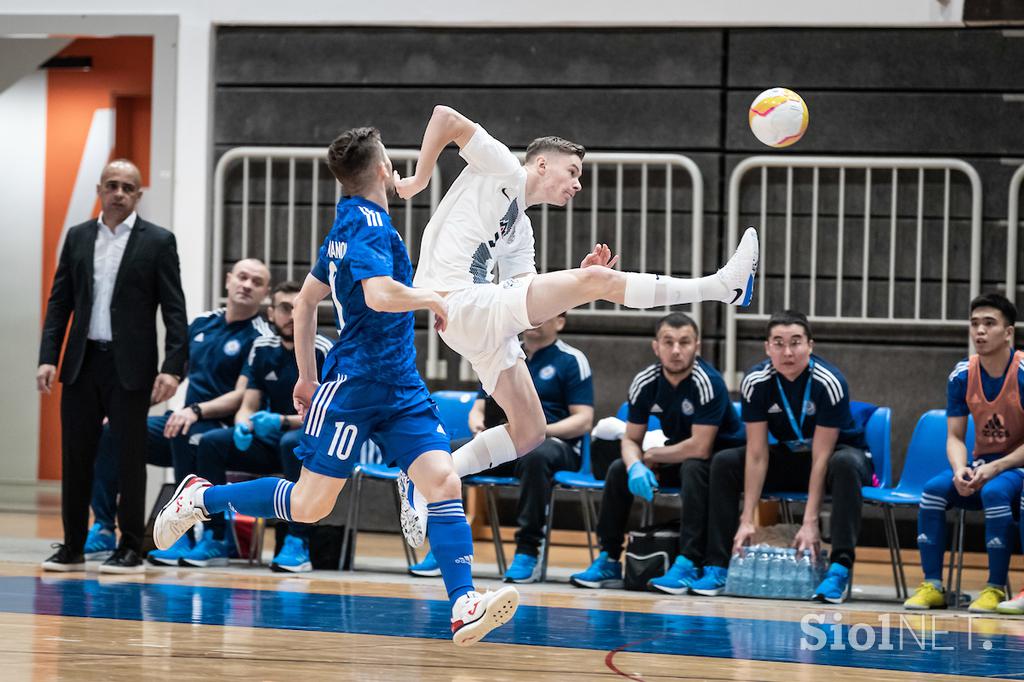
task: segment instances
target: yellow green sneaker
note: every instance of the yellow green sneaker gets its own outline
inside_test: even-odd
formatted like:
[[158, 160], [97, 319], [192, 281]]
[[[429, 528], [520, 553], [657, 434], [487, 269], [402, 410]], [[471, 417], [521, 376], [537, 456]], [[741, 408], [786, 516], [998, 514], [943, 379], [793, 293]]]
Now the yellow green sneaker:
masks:
[[968, 610], [975, 613], [995, 613], [998, 605], [1006, 599], [1006, 593], [1000, 588], [988, 586], [983, 589], [980, 595], [970, 606]]
[[920, 584], [913, 595], [904, 602], [904, 608], [911, 610], [918, 610], [941, 609], [946, 608], [945, 592], [944, 589], [937, 587], [931, 582], [925, 581]]
[[1024, 590], [1022, 590], [1014, 599], [1001, 602], [997, 607], [996, 611], [1001, 614], [1014, 615], [1024, 615]]

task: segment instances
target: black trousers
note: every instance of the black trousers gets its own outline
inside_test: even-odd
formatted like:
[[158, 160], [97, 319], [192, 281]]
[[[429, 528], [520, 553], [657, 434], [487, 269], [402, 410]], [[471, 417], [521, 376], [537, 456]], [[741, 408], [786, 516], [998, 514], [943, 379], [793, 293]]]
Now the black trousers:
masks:
[[[710, 465], [710, 460], [690, 458], [678, 464], [664, 464], [653, 468], [661, 487], [681, 487], [680, 545], [679, 552], [699, 567], [705, 562], [709, 508], [709, 496], [708, 489]], [[622, 459], [617, 459], [610, 466], [606, 475], [599, 516], [597, 532], [600, 549], [607, 552], [611, 560], [618, 560], [621, 555], [628, 521], [634, 497], [628, 488], [628, 472]]]
[[[547, 510], [550, 503], [554, 473], [563, 470], [579, 470], [580, 456], [565, 442], [556, 438], [546, 438], [542, 444], [532, 451], [516, 459], [480, 473], [489, 476], [512, 476], [520, 480], [520, 490], [517, 513], [516, 553], [537, 557], [544, 538]], [[452, 442], [453, 452], [466, 440]]]
[[140, 552], [145, 526], [146, 458], [147, 418], [151, 390], [125, 390], [120, 383], [112, 351], [102, 349], [96, 344], [89, 342], [80, 372], [75, 382], [63, 386], [61, 402], [62, 436], [62, 517], [64, 529], [64, 543], [72, 552], [79, 553], [83, 550], [87, 535], [95, 462], [104, 416], [109, 419], [110, 432], [118, 453], [117, 461], [119, 498], [117, 509], [117, 524], [121, 531], [120, 546]]
[[[862, 506], [862, 486], [870, 485], [873, 467], [864, 450], [839, 444], [829, 459], [826, 475], [826, 492], [832, 495], [831, 531], [832, 535], [832, 562], [843, 557], [852, 565], [855, 558], [855, 548], [861, 524]], [[742, 447], [720, 451], [711, 462], [710, 490], [711, 500], [707, 565], [726, 567], [730, 559], [733, 540], [739, 521], [739, 505], [744, 486], [746, 449]], [[762, 492], [807, 492], [812, 460], [811, 453], [791, 453], [783, 446], [771, 446], [769, 450], [769, 460]]]

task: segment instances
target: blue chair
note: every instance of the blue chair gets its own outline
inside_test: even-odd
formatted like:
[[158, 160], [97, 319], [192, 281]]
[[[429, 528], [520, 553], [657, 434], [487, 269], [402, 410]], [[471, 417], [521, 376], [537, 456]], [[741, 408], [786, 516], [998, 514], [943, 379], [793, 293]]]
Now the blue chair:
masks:
[[[931, 410], [920, 416], [911, 438], [899, 481], [895, 488], [884, 485], [878, 488], [868, 487], [863, 488], [864, 502], [881, 507], [892, 561], [897, 597], [905, 599], [909, 596], [898, 538], [894, 511], [896, 507], [919, 507], [923, 488], [927, 481], [949, 468], [946, 456], [947, 418], [945, 410]], [[965, 512], [961, 509], [956, 519], [951, 556], [958, 556], [957, 582], [955, 594], [959, 595], [963, 553], [963, 532]], [[969, 418], [966, 438], [969, 460], [973, 443], [973, 420]], [[954, 568], [951, 560], [947, 581], [947, 593], [952, 586]]]
[[[361, 447], [359, 464], [355, 465], [349, 484], [353, 487], [346, 515], [346, 531], [342, 542], [341, 561], [343, 565], [346, 557], [351, 556], [348, 571], [354, 571], [359, 509], [363, 482], [366, 478], [391, 482], [397, 514], [400, 516], [401, 503], [395, 482], [401, 470], [397, 467], [388, 467], [382, 463], [380, 451], [376, 444], [369, 440]], [[400, 532], [399, 536], [408, 566], [414, 565], [417, 561], [415, 551], [408, 544]]]

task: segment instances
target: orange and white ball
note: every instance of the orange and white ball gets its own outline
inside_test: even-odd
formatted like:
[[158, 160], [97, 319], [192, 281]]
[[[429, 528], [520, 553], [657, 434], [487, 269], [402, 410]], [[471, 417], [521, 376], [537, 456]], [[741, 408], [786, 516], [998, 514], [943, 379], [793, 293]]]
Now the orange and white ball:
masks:
[[764, 91], [755, 98], [749, 109], [749, 124], [752, 131], [759, 141], [769, 146], [777, 148], [788, 147], [801, 139], [807, 129], [809, 118], [808, 108], [799, 94], [786, 88], [776, 87]]

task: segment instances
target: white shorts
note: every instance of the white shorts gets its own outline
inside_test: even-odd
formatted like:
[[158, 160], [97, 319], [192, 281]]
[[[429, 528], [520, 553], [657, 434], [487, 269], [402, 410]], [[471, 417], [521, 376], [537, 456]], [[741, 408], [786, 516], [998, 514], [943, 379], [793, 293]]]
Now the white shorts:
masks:
[[452, 292], [446, 298], [448, 313], [447, 329], [439, 334], [447, 345], [468, 360], [479, 377], [485, 392], [493, 393], [499, 374], [526, 356], [519, 345], [518, 334], [531, 327], [527, 307], [527, 293], [532, 275], [506, 280], [499, 284], [478, 284]]

